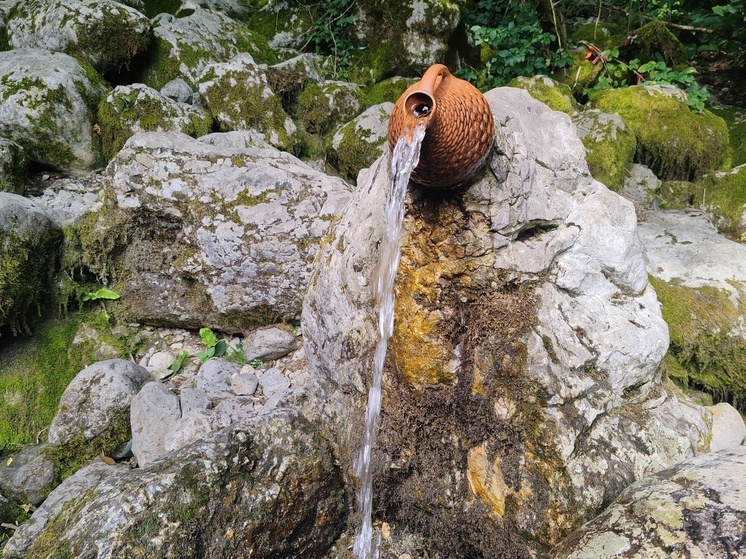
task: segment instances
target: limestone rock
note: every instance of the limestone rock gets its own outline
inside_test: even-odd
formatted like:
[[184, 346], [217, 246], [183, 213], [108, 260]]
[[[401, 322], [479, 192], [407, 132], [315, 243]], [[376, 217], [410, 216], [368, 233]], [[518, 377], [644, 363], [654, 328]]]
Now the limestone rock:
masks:
[[255, 358], [263, 361], [274, 360], [284, 356], [297, 348], [298, 344], [295, 335], [286, 327], [272, 326], [255, 330], [247, 335], [244, 342], [244, 353], [247, 360], [252, 362]]
[[[530, 77], [520, 77], [516, 78], [509, 83], [509, 87], [517, 87], [527, 90], [532, 97], [542, 102], [554, 110], [563, 112], [574, 118], [578, 112], [578, 105], [573, 96], [571, 89], [564, 83], [558, 82], [547, 76], [541, 75]], [[580, 126], [576, 123], [579, 133], [581, 132]]]
[[110, 456], [114, 450], [129, 439], [129, 407], [132, 400], [145, 384], [152, 380], [150, 373], [143, 367], [124, 359], [113, 359], [95, 363], [82, 370], [67, 387], [61, 398], [58, 411], [49, 429], [48, 442], [54, 446], [63, 447], [81, 439], [88, 441], [98, 438], [107, 439], [105, 453]]
[[275, 94], [280, 97], [290, 106], [297, 105], [298, 96], [309, 83], [322, 83], [325, 74], [323, 57], [312, 53], [302, 53], [292, 58], [267, 67], [266, 72], [268, 83]]
[[0, 324], [9, 324], [14, 331], [26, 326], [26, 320], [29, 309], [35, 309], [50, 284], [62, 235], [48, 214], [38, 205], [19, 195], [0, 191], [0, 268], [3, 272], [0, 276]]
[[24, 185], [26, 177], [27, 161], [24, 149], [17, 143], [7, 139], [0, 137], [0, 192], [4, 191], [22, 195], [24, 194]]
[[16, 503], [21, 504], [30, 504], [37, 506], [42, 503], [54, 482], [54, 465], [44, 454], [45, 444], [28, 447], [16, 453], [4, 457], [0, 465], [0, 492]]
[[614, 191], [618, 191], [626, 181], [628, 167], [631, 163], [635, 154], [636, 140], [634, 133], [627, 127], [621, 117], [616, 113], [609, 114], [596, 109], [588, 109], [573, 115], [573, 122], [577, 127], [578, 133], [587, 151], [587, 162], [592, 175], [598, 180]]
[[296, 129], [295, 125], [284, 111], [281, 103], [269, 86], [264, 69], [258, 66], [250, 54], [242, 53], [225, 62], [208, 64], [198, 78], [198, 90], [205, 105], [222, 132], [255, 129], [265, 135], [270, 144], [287, 149], [291, 146], [291, 139]]
[[710, 443], [710, 450], [714, 452], [719, 450], [731, 448], [743, 444], [746, 437], [746, 426], [743, 418], [739, 412], [734, 407], [727, 403], [723, 402], [707, 408], [713, 415], [712, 437]]
[[292, 556], [301, 559], [312, 559], [324, 556], [337, 536], [346, 514], [340, 471], [335, 465], [329, 446], [303, 418], [275, 415], [261, 420], [219, 430], [145, 468], [133, 469], [96, 463], [81, 469], [54, 490], [28, 523], [18, 529], [2, 551], [4, 559], [49, 559], [62, 556], [79, 557], [95, 556], [99, 559], [142, 558], [158, 555], [196, 559], [206, 557], [263, 558]]
[[746, 550], [743, 534], [746, 530], [746, 478], [743, 474], [746, 464], [746, 447], [740, 447], [698, 456], [635, 483], [628, 488], [599, 516], [573, 533], [551, 552], [551, 559], [604, 559], [623, 556], [636, 559], [661, 558], [707, 557], [714, 559], [724, 559], [742, 556]]
[[64, 53], [52, 53], [44, 49], [29, 48], [0, 52], [0, 135], [21, 145], [25, 150], [29, 160], [71, 171], [82, 171], [94, 168], [101, 162], [97, 139], [93, 131], [95, 108], [107, 88], [106, 83], [94, 72], [88, 71], [74, 58]]
[[133, 136], [108, 167], [108, 186], [113, 202], [98, 213], [92, 235], [81, 237], [86, 263], [100, 274], [111, 278], [122, 298], [122, 308], [133, 320], [148, 324], [171, 325], [196, 329], [206, 326], [222, 332], [236, 332], [276, 321], [278, 317], [289, 320], [298, 319], [311, 264], [330, 222], [349, 199], [349, 184], [315, 171], [291, 155], [272, 149], [219, 147], [176, 133], [146, 133]]
[[164, 85], [160, 91], [161, 95], [179, 103], [192, 103], [194, 93], [191, 87], [182, 78], [175, 78]]
[[199, 76], [209, 64], [227, 61], [241, 52], [247, 52], [261, 62], [268, 62], [268, 47], [262, 38], [247, 27], [224, 14], [206, 9], [199, 9], [185, 17], [178, 18], [165, 14], [158, 18], [158, 24], [154, 30], [156, 50], [153, 61], [145, 70], [143, 82], [158, 90], [174, 78], [182, 78], [191, 86], [196, 86]]
[[132, 58], [146, 50], [151, 40], [151, 23], [145, 15], [123, 3], [112, 0], [29, 0], [22, 2], [17, 2], [7, 22], [9, 43], [14, 49], [29, 48], [40, 48], [55, 52], [63, 52], [89, 62], [100, 73], [117, 72], [124, 66], [129, 65]]
[[661, 182], [649, 168], [645, 166], [637, 164], [632, 164], [627, 169], [628, 176], [624, 179], [620, 194], [648, 209], [657, 209], [657, 194], [660, 192]]
[[105, 157], [110, 160], [122, 147], [128, 138], [138, 132], [151, 131], [178, 131], [194, 137], [203, 136], [211, 132], [212, 118], [204, 109], [177, 102], [143, 84], [116, 86], [100, 103], [98, 111], [102, 145]]
[[363, 93], [358, 85], [345, 82], [328, 80], [318, 83], [310, 82], [298, 97], [298, 103], [297, 114], [300, 125], [307, 133], [324, 135], [334, 130], [341, 124], [348, 121], [360, 113], [363, 100]]
[[[453, 193], [410, 188], [405, 217], [401, 262], [396, 279], [395, 325], [383, 378], [383, 412], [373, 464], [377, 500], [398, 505], [386, 510], [387, 518], [427, 538], [430, 551], [450, 557], [542, 555], [636, 479], [705, 450], [709, 429], [705, 409], [680, 400], [662, 384], [660, 366], [668, 345], [667, 328], [648, 278], [633, 205], [591, 177], [577, 133], [567, 114], [555, 112], [517, 88], [499, 88], [486, 94], [496, 120], [496, 149], [486, 174], [469, 187]], [[340, 446], [340, 462], [351, 472], [361, 441], [364, 403], [377, 337], [372, 287], [383, 230], [383, 207], [391, 183], [387, 153], [369, 169], [360, 172], [357, 189], [319, 257], [304, 305], [302, 326], [310, 373], [325, 387], [323, 413]]]
[[238, 367], [224, 359], [220, 358], [211, 358], [204, 362], [198, 372], [196, 378], [196, 388], [203, 391], [211, 398], [218, 398], [227, 396], [231, 394], [231, 388], [232, 378], [239, 373]]
[[174, 427], [181, 417], [179, 402], [179, 397], [163, 385], [157, 382], [150, 382], [132, 399], [130, 414], [132, 437], [132, 451], [140, 467], [145, 467], [155, 461], [166, 453], [164, 438]]
[[349, 122], [338, 128], [332, 138], [331, 146], [330, 161], [342, 175], [354, 181], [361, 169], [368, 167], [388, 149], [387, 142], [387, 131], [389, 117], [394, 106], [392, 102], [385, 102], [369, 108]]
[[254, 394], [258, 386], [258, 379], [255, 374], [247, 372], [242, 372], [232, 378], [231, 384], [231, 388], [234, 394], [241, 396], [244, 395], [250, 396]]

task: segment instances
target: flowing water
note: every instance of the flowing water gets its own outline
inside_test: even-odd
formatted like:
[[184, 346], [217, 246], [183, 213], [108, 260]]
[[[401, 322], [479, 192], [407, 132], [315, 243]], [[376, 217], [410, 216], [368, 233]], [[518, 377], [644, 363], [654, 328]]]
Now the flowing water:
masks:
[[381, 377], [389, 339], [393, 333], [394, 317], [394, 283], [400, 258], [400, 239], [404, 216], [406, 191], [410, 176], [419, 161], [420, 147], [425, 134], [425, 124], [417, 125], [411, 139], [406, 130], [395, 146], [391, 160], [392, 187], [387, 198], [384, 215], [385, 232], [381, 245], [379, 264], [375, 292], [379, 315], [378, 327], [379, 337], [374, 356], [372, 381], [370, 386], [366, 410], [364, 442], [355, 465], [355, 471], [360, 483], [359, 500], [358, 504], [362, 517], [362, 522], [356, 534], [353, 551], [357, 559], [378, 559], [378, 546], [380, 538], [374, 541], [372, 523], [372, 484], [371, 457], [378, 426], [381, 404]]

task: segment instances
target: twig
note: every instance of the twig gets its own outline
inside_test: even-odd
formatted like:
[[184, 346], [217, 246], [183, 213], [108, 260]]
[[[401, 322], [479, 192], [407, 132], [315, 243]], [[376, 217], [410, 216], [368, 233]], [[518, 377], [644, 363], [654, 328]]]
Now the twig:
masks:
[[0, 524], [0, 528], [2, 528], [11, 530], [15, 530], [19, 527], [16, 525], [4, 522], [1, 522]]

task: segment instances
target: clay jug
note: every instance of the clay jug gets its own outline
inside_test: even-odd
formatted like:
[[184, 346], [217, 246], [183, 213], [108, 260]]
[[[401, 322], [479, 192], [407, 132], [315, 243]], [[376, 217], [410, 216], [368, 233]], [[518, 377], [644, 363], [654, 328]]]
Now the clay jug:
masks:
[[419, 163], [411, 175], [411, 181], [429, 187], [451, 187], [469, 181], [483, 168], [491, 151], [494, 137], [494, 120], [488, 102], [477, 88], [465, 81], [453, 76], [445, 65], [437, 64], [430, 67], [419, 82], [407, 89], [398, 100], [391, 114], [388, 129], [388, 143], [392, 152], [400, 137], [404, 135], [411, 138], [416, 125], [424, 121], [427, 127], [421, 149]]

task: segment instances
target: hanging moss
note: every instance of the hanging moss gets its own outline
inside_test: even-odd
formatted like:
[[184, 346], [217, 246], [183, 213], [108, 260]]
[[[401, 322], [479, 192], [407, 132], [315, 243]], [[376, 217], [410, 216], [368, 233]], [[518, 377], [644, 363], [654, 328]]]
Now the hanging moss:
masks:
[[599, 91], [591, 100], [593, 106], [607, 113], [618, 113], [635, 135], [637, 141], [634, 161], [648, 166], [662, 180], [683, 180], [696, 181], [706, 173], [718, 167], [726, 153], [728, 138], [727, 128], [724, 120], [707, 110], [700, 114], [693, 113], [682, 99], [657, 86], [633, 86], [628, 88]]

